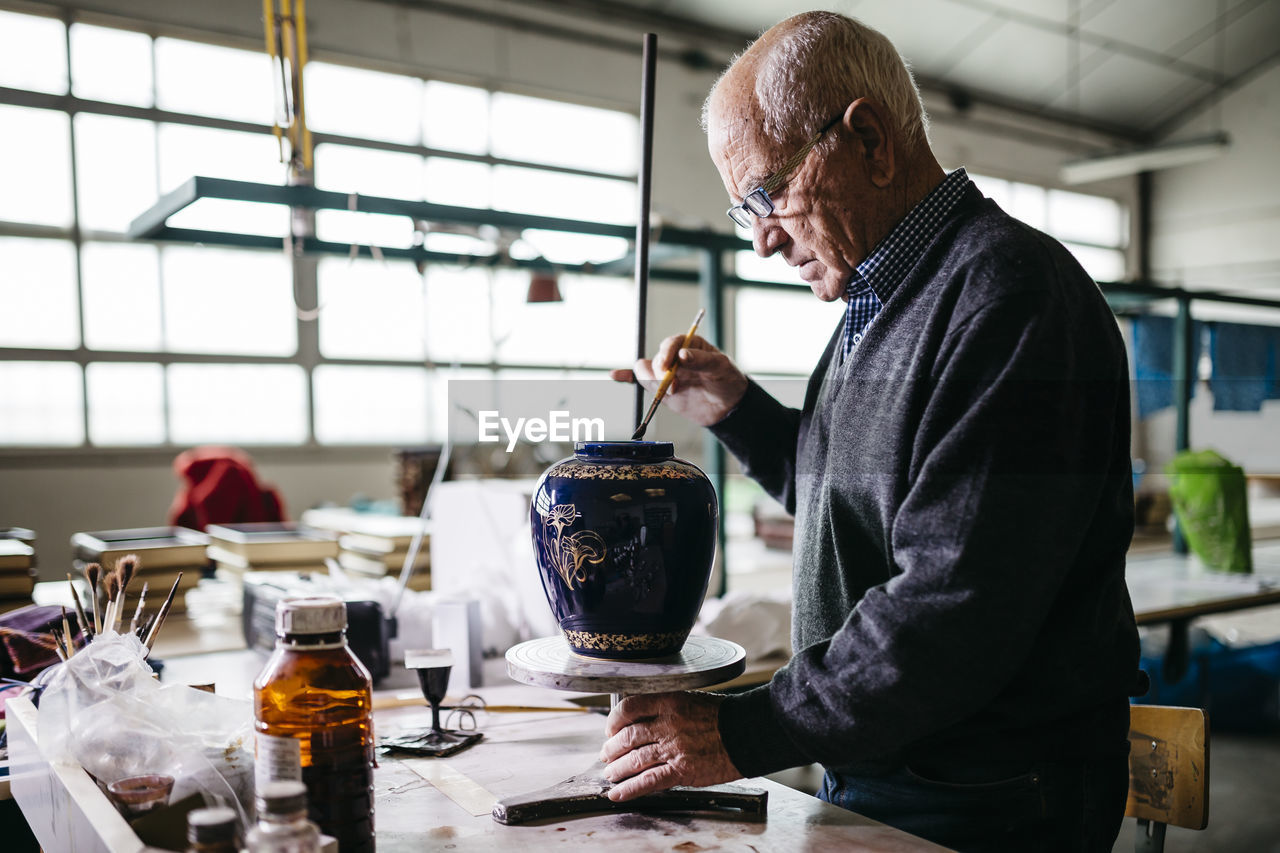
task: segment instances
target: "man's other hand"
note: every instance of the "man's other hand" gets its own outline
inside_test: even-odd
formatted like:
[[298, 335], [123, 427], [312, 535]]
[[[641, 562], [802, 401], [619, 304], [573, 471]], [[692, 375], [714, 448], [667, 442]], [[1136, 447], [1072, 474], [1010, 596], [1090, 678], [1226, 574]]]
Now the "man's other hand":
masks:
[[725, 751], [717, 729], [718, 711], [722, 697], [706, 693], [687, 692], [638, 695], [625, 698], [610, 712], [606, 729], [607, 739], [601, 751], [605, 778], [617, 784], [608, 792], [609, 799], [619, 802], [676, 786], [698, 787], [732, 781], [741, 777]]
[[726, 355], [702, 338], [695, 335], [684, 349], [680, 346], [685, 336], [678, 334], [665, 339], [652, 359], [639, 359], [632, 369], [611, 370], [611, 379], [624, 382], [639, 382], [651, 393], [657, 389], [662, 377], [672, 364], [678, 363], [677, 373], [662, 403], [700, 426], [711, 426], [724, 419], [741, 400], [748, 386], [747, 378]]

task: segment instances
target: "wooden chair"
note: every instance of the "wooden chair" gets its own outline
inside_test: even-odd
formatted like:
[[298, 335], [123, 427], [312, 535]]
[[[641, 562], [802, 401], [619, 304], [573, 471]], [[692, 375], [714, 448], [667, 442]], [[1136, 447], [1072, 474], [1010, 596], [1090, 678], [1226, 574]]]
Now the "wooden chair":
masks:
[[1137, 819], [1136, 853], [1162, 853], [1167, 824], [1199, 830], [1207, 827], [1209, 799], [1209, 735], [1207, 714], [1202, 709], [1149, 705], [1132, 705], [1130, 709], [1130, 779], [1125, 815]]

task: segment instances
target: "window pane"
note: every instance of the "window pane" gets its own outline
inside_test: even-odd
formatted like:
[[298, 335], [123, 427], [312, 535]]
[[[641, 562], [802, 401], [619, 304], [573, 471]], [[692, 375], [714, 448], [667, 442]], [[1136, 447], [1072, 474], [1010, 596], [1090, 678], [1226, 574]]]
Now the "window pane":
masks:
[[428, 387], [426, 369], [419, 367], [359, 367], [324, 365], [315, 368], [313, 376], [316, 438], [318, 442], [329, 444], [372, 443], [422, 443], [428, 440]]
[[1042, 187], [1021, 183], [1011, 182], [1008, 199], [1010, 206], [1005, 208], [1006, 212], [1035, 228], [1046, 229], [1046, 190]]
[[499, 157], [627, 175], [637, 171], [638, 119], [626, 113], [505, 93], [493, 93], [492, 153]]
[[808, 287], [800, 278], [796, 269], [787, 265], [780, 254], [766, 258], [761, 257], [753, 251], [742, 250], [734, 253], [734, 265], [737, 276], [746, 279], [796, 284]]
[[409, 217], [366, 213], [355, 213], [346, 211], [318, 210], [316, 214], [316, 235], [319, 240], [364, 246], [372, 246], [398, 248], [408, 248], [414, 245], [415, 236], [414, 223]]
[[73, 94], [81, 98], [147, 107], [153, 104], [152, 52], [151, 39], [146, 34], [77, 23], [72, 25], [70, 33]]
[[384, 140], [411, 144], [419, 142], [421, 130], [422, 81], [416, 78], [319, 62], [310, 62], [305, 69], [305, 89], [307, 124], [313, 131], [333, 133], [360, 138]]
[[455, 362], [485, 363], [493, 358], [493, 345], [489, 319], [490, 309], [490, 271], [439, 265], [432, 265], [427, 269], [426, 284], [427, 351], [431, 361], [447, 364]]
[[355, 192], [365, 195], [420, 200], [424, 158], [408, 153], [384, 151], [331, 144], [321, 144], [315, 150], [315, 172], [316, 186], [322, 189], [348, 193]]
[[22, 362], [0, 362], [0, 385], [5, 391], [0, 397], [0, 444], [33, 445], [77, 445], [83, 443], [83, 389], [80, 366], [70, 363]]
[[482, 89], [437, 81], [426, 81], [424, 90], [423, 140], [426, 146], [462, 152], [480, 154], [489, 152], [489, 93]]
[[55, 111], [0, 105], [0, 204], [0, 220], [55, 226], [69, 226], [72, 219], [69, 128], [68, 114]]
[[273, 122], [275, 89], [279, 87], [278, 76], [273, 74], [270, 59], [264, 52], [243, 50], [168, 38], [156, 38], [155, 45], [157, 107], [167, 110], [268, 124]]
[[0, 237], [0, 346], [73, 349], [80, 343], [74, 247], [67, 241]]
[[305, 442], [307, 394], [304, 370], [296, 365], [226, 365], [176, 364], [167, 368], [167, 388], [169, 400], [171, 440], [179, 445], [210, 442], [254, 444], [295, 444]]
[[331, 358], [364, 358], [422, 360], [425, 356], [423, 283], [412, 263], [325, 258], [320, 261], [318, 272], [319, 300], [322, 307], [319, 318], [319, 339], [321, 355]]
[[[624, 238], [535, 229], [525, 229], [517, 246], [522, 244], [527, 258], [543, 258], [554, 264], [600, 263], [620, 259], [628, 253], [629, 241]], [[513, 246], [512, 253], [518, 257], [517, 248]]]
[[278, 145], [272, 135], [168, 124], [159, 124], [160, 192], [165, 194], [196, 175], [284, 185], [287, 167], [280, 162]]
[[492, 203], [492, 167], [482, 163], [429, 156], [426, 161], [424, 198], [431, 203], [476, 208], [489, 208]]
[[[570, 367], [614, 367], [632, 362], [634, 299], [634, 289], [631, 281], [595, 276], [560, 275], [559, 282], [563, 302], [530, 304], [525, 302], [530, 279], [529, 271], [502, 270], [495, 273], [494, 326], [498, 361], [513, 364], [546, 364]], [[615, 323], [608, 318], [627, 318]]]
[[1059, 190], [1048, 190], [1048, 231], [1059, 239], [1086, 242], [1112, 247], [1120, 247], [1126, 245], [1124, 208], [1117, 202], [1109, 198]]
[[65, 34], [64, 24], [57, 19], [0, 11], [0, 86], [59, 94], [67, 92]]
[[96, 445], [139, 445], [164, 443], [165, 438], [163, 378], [163, 367], [156, 364], [93, 363], [86, 370], [90, 442]]
[[[743, 288], [738, 291], [735, 300], [735, 322], [736, 362], [745, 370], [766, 373], [794, 373], [806, 375], [812, 371], [840, 321], [845, 309], [845, 302], [823, 303], [804, 287], [793, 293]], [[784, 328], [787, 334], [778, 334]]]
[[1095, 281], [1108, 282], [1120, 281], [1126, 278], [1124, 253], [1120, 250], [1105, 249], [1068, 243], [1066, 246]]
[[184, 352], [290, 355], [296, 352], [296, 309], [293, 301], [291, 267], [283, 253], [242, 251], [195, 247], [171, 247], [162, 251], [162, 272], [166, 342], [169, 350]]
[[[491, 255], [497, 250], [494, 241], [471, 235], [439, 231], [426, 233], [423, 242], [423, 247], [429, 251], [460, 255]], [[438, 227], [439, 223], [432, 223]]]
[[157, 201], [156, 182], [155, 124], [146, 121], [82, 113], [75, 116], [77, 179], [80, 224], [83, 228], [124, 233], [132, 220], [151, 207]]
[[129, 243], [87, 243], [82, 247], [81, 262], [86, 346], [91, 349], [129, 351], [156, 351], [162, 348], [162, 334], [158, 260], [156, 247]]
[[519, 167], [497, 166], [494, 170], [494, 208], [513, 212], [618, 224], [634, 224], [636, 216], [636, 186], [633, 182], [557, 173]]

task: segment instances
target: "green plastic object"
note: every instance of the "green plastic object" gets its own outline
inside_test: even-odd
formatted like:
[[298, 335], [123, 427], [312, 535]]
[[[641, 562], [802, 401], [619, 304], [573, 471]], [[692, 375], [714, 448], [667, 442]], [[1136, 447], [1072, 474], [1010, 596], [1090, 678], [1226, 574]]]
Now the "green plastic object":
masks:
[[1248, 515], [1246, 483], [1243, 469], [1212, 450], [1181, 452], [1166, 465], [1165, 470], [1170, 479], [1170, 497], [1180, 529], [1190, 549], [1210, 568], [1225, 572], [1252, 573], [1251, 537]]

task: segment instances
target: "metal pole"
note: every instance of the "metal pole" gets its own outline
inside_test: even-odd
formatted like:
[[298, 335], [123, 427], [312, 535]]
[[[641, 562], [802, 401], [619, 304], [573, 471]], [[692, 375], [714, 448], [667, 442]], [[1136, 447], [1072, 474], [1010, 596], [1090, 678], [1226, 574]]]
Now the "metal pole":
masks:
[[[1179, 295], [1178, 307], [1175, 321], [1173, 379], [1176, 413], [1175, 453], [1186, 450], [1190, 448], [1189, 430], [1191, 393], [1196, 376], [1196, 366], [1193, 362], [1195, 325], [1191, 316], [1189, 296]], [[1187, 544], [1180, 528], [1175, 524], [1172, 544], [1174, 553], [1187, 554]]]
[[[724, 277], [721, 251], [715, 248], [706, 248], [701, 252], [702, 260], [699, 281], [700, 302], [707, 312], [702, 328], [704, 337], [718, 348], [724, 349], [723, 318], [723, 299]], [[727, 591], [727, 541], [724, 502], [727, 479], [727, 462], [724, 446], [708, 430], [704, 435], [704, 458], [708, 474], [721, 506], [718, 522], [717, 539], [717, 553], [719, 557], [719, 580], [713, 594], [721, 598]]]
[[[642, 62], [641, 113], [641, 158], [638, 178], [639, 212], [636, 231], [635, 271], [637, 300], [637, 328], [636, 359], [646, 358], [647, 293], [649, 270], [650, 209], [653, 136], [653, 111], [657, 36], [653, 32], [644, 36]], [[635, 406], [634, 421], [637, 427], [642, 421], [645, 409], [643, 387], [637, 384], [635, 392]]]

